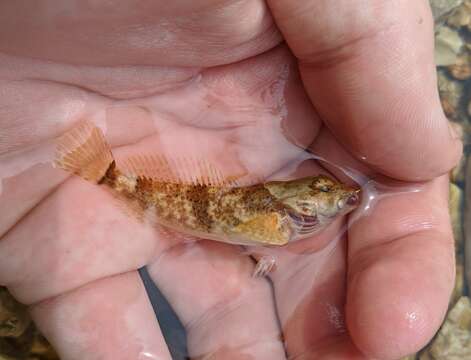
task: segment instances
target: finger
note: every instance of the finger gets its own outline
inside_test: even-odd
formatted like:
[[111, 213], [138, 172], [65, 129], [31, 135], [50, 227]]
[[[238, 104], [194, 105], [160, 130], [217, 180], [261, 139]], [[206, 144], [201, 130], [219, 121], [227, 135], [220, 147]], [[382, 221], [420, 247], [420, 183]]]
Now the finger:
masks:
[[[114, 3], [91, 3], [86, 6], [78, 6], [75, 0], [67, 0], [59, 10], [55, 1], [45, 1], [32, 7], [27, 1], [0, 4], [0, 51], [20, 56], [40, 58], [60, 62], [92, 65], [123, 65], [138, 64], [142, 65], [199, 66], [217, 65], [234, 62], [264, 52], [280, 42], [280, 37], [263, 0], [235, 2], [224, 0], [180, 2], [170, 5], [165, 1], [155, 1], [144, 4], [136, 0]], [[113, 14], [113, 16], [97, 16], [97, 14]]]
[[162, 335], [144, 287], [137, 272], [131, 272], [96, 281], [73, 291], [39, 303], [31, 307], [33, 317], [41, 330], [54, 346], [63, 360], [85, 359], [109, 359], [118, 360], [141, 359], [172, 359]]
[[272, 0], [268, 3], [287, 42], [298, 59], [301, 73], [307, 91], [318, 113], [339, 140], [358, 158], [388, 175], [401, 179], [429, 179], [449, 171], [460, 158], [461, 144], [450, 130], [441, 108], [437, 91], [435, 69], [433, 61], [433, 22], [427, 1], [402, 1], [367, 0], [362, 2], [318, 0], [303, 1]]
[[331, 243], [321, 250], [317, 249], [316, 243], [318, 239], [313, 238], [303, 244], [304, 252], [299, 245], [294, 250], [289, 246], [285, 249], [280, 249], [272, 254], [276, 259], [276, 270], [269, 274], [273, 282], [277, 308], [284, 336], [285, 345], [289, 358], [302, 359], [366, 359], [353, 343], [347, 331], [345, 323], [346, 258], [346, 243], [345, 235], [339, 237], [344, 223], [337, 223], [327, 229], [320, 236], [329, 238]]
[[[169, 245], [159, 239], [156, 230], [137, 221], [124, 212], [112, 195], [95, 185], [74, 177], [62, 184], [57, 190], [38, 205], [0, 240], [0, 282], [9, 286], [19, 300], [28, 303], [34, 303], [74, 289], [101, 278], [136, 269], [144, 265]], [[129, 240], [139, 238], [139, 244]]]
[[324, 168], [329, 170], [333, 174], [342, 182], [354, 186], [364, 185], [370, 178], [375, 177], [376, 172], [357, 159], [343, 147], [328, 128], [323, 127], [316, 139], [316, 141], [309, 147], [309, 151], [316, 157], [323, 159], [320, 163]]
[[447, 177], [444, 176], [425, 185], [420, 193], [399, 194], [383, 198], [375, 206], [371, 214], [356, 221], [349, 230], [348, 287], [346, 312], [348, 329], [357, 347], [369, 356], [376, 358], [393, 359], [415, 352], [424, 346], [434, 334], [443, 320], [454, 281], [454, 261], [453, 238], [447, 208]]
[[253, 261], [234, 247], [210, 241], [202, 241], [182, 246], [178, 246], [166, 252], [155, 262], [149, 266], [149, 273], [174, 309], [185, 327], [187, 334], [189, 355], [193, 358], [216, 359], [228, 359], [246, 357], [260, 359], [285, 359], [285, 352], [281, 339], [270, 286], [264, 278], [252, 278], [254, 267]]
[[306, 350], [303, 354], [296, 358], [296, 360], [329, 359], [336, 360], [365, 360], [365, 356], [355, 347], [347, 333], [345, 333], [337, 336], [325, 338], [312, 348]]
[[[279, 253], [277, 257], [277, 269], [270, 275], [273, 282], [277, 307], [285, 339], [285, 344], [289, 358], [309, 358], [306, 354], [310, 354], [313, 358], [321, 358], [319, 354], [326, 354], [328, 343], [336, 343], [337, 338], [345, 336], [346, 332], [344, 314], [345, 288], [345, 264], [346, 252], [345, 237], [333, 241], [322, 250], [312, 253]], [[337, 232], [340, 226], [336, 226]]]
[[[346, 282], [346, 218], [339, 218], [321, 232], [306, 239], [296, 241], [282, 248], [248, 248], [257, 258], [268, 257], [275, 260], [276, 266], [269, 274], [273, 284], [277, 309], [284, 336], [286, 349], [289, 357], [298, 359], [321, 358], [330, 354], [334, 359], [342, 353], [347, 354], [352, 357], [358, 353], [352, 343], [339, 349], [339, 343], [348, 344], [346, 333], [344, 313]], [[317, 174], [324, 171], [313, 161], [305, 161], [296, 168], [296, 177]]]
[[[56, 136], [67, 127], [68, 123], [73, 122], [98, 106], [98, 97], [87, 93], [82, 90], [52, 83], [43, 83], [21, 79], [21, 81], [10, 81], [0, 80], [2, 92], [0, 112], [0, 237], [6, 232], [38, 203], [57, 187], [64, 179], [63, 175], [52, 172], [49, 164], [54, 148], [53, 144], [47, 140]], [[0, 69], [16, 68], [17, 64], [5, 62], [0, 54]], [[21, 63], [20, 68], [28, 67]]]

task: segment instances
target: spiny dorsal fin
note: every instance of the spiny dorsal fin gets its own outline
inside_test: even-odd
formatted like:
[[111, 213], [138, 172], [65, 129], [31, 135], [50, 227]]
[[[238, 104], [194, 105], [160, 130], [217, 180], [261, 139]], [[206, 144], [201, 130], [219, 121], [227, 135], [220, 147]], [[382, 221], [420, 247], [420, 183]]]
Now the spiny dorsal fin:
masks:
[[239, 186], [238, 180], [247, 174], [226, 176], [216, 167], [206, 160], [183, 157], [169, 158], [162, 155], [134, 155], [120, 162], [119, 167], [121, 171], [128, 175], [169, 182], [192, 185], [197, 185], [218, 186], [235, 187]]

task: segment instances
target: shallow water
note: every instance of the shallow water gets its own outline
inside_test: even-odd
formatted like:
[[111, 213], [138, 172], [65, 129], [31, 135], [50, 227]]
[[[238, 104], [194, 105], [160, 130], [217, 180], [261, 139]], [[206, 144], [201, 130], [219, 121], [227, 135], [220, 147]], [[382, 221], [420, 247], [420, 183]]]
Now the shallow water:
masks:
[[[280, 48], [263, 59], [273, 65], [268, 73], [259, 72], [255, 78], [247, 76], [244, 64], [229, 73], [217, 68], [188, 81], [175, 90], [141, 99], [88, 102], [79, 112], [104, 132], [119, 169], [133, 155], [152, 155], [183, 160], [169, 163], [188, 178], [205, 178], [204, 167], [193, 166], [202, 159], [224, 177], [236, 177], [239, 186], [325, 174], [362, 190], [362, 202], [348, 222], [344, 216], [332, 217], [321, 231], [285, 247], [239, 246], [210, 241], [196, 241], [194, 237], [159, 229], [130, 215], [128, 204], [120, 202], [104, 187], [71, 175], [53, 166], [57, 144], [70, 147], [65, 151], [87, 152], [90, 133], [74, 133], [66, 145], [56, 137], [70, 133], [71, 122], [37, 123], [30, 127], [11, 123], [11, 136], [2, 137], [0, 210], [3, 215], [0, 222], [2, 234], [0, 279], [18, 300], [27, 304], [38, 304], [33, 311], [34, 320], [62, 318], [75, 325], [66, 330], [78, 341], [74, 346], [92, 346], [91, 333], [105, 331], [94, 325], [95, 317], [116, 317], [114, 328], [146, 357], [154, 358], [163, 347], [148, 338], [148, 334], [157, 331], [156, 322], [143, 324], [142, 311], [151, 316], [151, 308], [145, 305], [147, 296], [136, 280], [136, 269], [145, 275], [148, 292], [165, 296], [188, 331], [188, 348], [170, 350], [196, 357], [214, 353], [227, 346], [239, 348], [240, 353], [251, 357], [283, 352], [279, 327], [290, 326], [299, 336], [307, 322], [303, 314], [308, 311], [319, 318], [314, 329], [315, 337], [345, 333], [343, 309], [346, 263], [346, 236], [350, 227], [368, 217], [378, 204], [392, 197], [411, 196], [422, 191], [422, 185], [382, 180], [344, 150], [322, 124], [298, 85], [299, 75], [287, 50]], [[236, 333], [241, 325], [260, 330], [249, 341], [245, 336], [235, 335], [210, 342], [197, 341], [192, 335], [222, 323]], [[158, 295], [152, 303], [163, 323], [164, 338], [184, 339], [181, 326], [164, 309], [170, 309]], [[269, 278], [251, 277], [255, 266], [254, 259], [271, 258], [276, 265]], [[46, 336], [54, 340], [56, 324], [46, 321], [42, 328]], [[101, 308], [101, 292], [107, 294], [110, 307]], [[282, 304], [278, 313], [274, 310], [272, 292]], [[65, 103], [65, 111], [69, 116], [76, 104]], [[149, 279], [158, 287], [151, 291]], [[319, 202], [316, 217], [321, 221]], [[315, 305], [305, 307], [312, 297]], [[338, 200], [325, 206], [339, 206]], [[46, 299], [59, 304], [51, 307]], [[71, 349], [58, 349], [66, 354]]]
[[[339, 218], [316, 238], [293, 244], [292, 248], [268, 249], [259, 246], [246, 248], [209, 241], [197, 241], [193, 238], [157, 230], [150, 224], [144, 224], [127, 213], [126, 204], [121, 204], [103, 188], [53, 167], [57, 139], [84, 116], [101, 128], [111, 146], [119, 168], [132, 154], [151, 154], [180, 159], [203, 159], [224, 176], [236, 177], [240, 186], [271, 180], [284, 180], [330, 172], [306, 150], [313, 139], [320, 136], [332, 146], [337, 148], [328, 132], [320, 130], [321, 124], [299, 85], [299, 75], [287, 50], [282, 47], [259, 60], [271, 65], [267, 68], [261, 66], [256, 75], [249, 76], [247, 64], [237, 65], [230, 73], [222, 67], [192, 78], [175, 89], [141, 99], [117, 100], [92, 99], [83, 93], [82, 102], [66, 99], [60, 104], [64, 119], [53, 118], [30, 124], [7, 123], [0, 142], [1, 155], [0, 230], [2, 234], [0, 279], [18, 300], [27, 304], [38, 304], [33, 311], [34, 320], [43, 323], [42, 330], [53, 342], [57, 324], [46, 319], [62, 319], [74, 325], [66, 330], [77, 340], [74, 346], [94, 346], [90, 336], [103, 330], [94, 325], [95, 317], [115, 316], [114, 328], [131, 344], [125, 348], [137, 347], [144, 356], [154, 358], [163, 347], [147, 337], [157, 331], [156, 322], [146, 322], [152, 311], [147, 304], [147, 296], [136, 280], [136, 270], [146, 268], [150, 277], [169, 301], [187, 329], [201, 329], [232, 317], [244, 319], [255, 327], [260, 327], [262, 347], [236, 336], [204, 344], [188, 337], [189, 356], [209, 354], [233, 340], [245, 355], [254, 356], [265, 351], [279, 353], [282, 348], [279, 338], [278, 321], [272, 307], [271, 287], [267, 278], [253, 278], [254, 264], [252, 256], [268, 256], [275, 259], [277, 279], [282, 289], [297, 295], [287, 299], [280, 322], [293, 321], [295, 328], [303, 325], [291, 317], [311, 291], [316, 291], [320, 278], [338, 277], [344, 266], [345, 219]], [[340, 294], [318, 296], [323, 305], [324, 328], [336, 333], [344, 331]], [[350, 159], [337, 150], [337, 160], [326, 159], [333, 173], [353, 185], [352, 177], [342, 173]], [[166, 339], [184, 338], [174, 320], [166, 320], [163, 326]], [[193, 161], [180, 161], [186, 168], [176, 171], [202, 178], [204, 168], [192, 167]], [[81, 147], [88, 140], [86, 135], [69, 140], [74, 146]], [[158, 316], [167, 316], [166, 307], [155, 300]], [[107, 294], [111, 306], [102, 308], [101, 293]], [[57, 306], [46, 305], [46, 298], [58, 302]], [[116, 344], [110, 351], [119, 351], [120, 344]], [[74, 351], [72, 347], [58, 352]]]
[[[388, 205], [403, 197], [410, 204], [428, 189], [419, 183], [406, 183], [383, 178], [363, 163], [369, 160], [360, 154], [352, 156], [340, 145], [321, 121], [299, 85], [299, 74], [285, 47], [264, 55], [256, 69], [244, 61], [229, 72], [224, 66], [202, 73], [197, 69], [187, 69], [177, 83], [146, 90], [145, 96], [133, 89], [103, 97], [80, 90], [78, 94], [67, 94], [64, 89], [46, 88], [39, 82], [33, 92], [46, 96], [38, 97], [38, 120], [28, 123], [14, 122], [6, 125], [0, 139], [0, 279], [20, 301], [32, 305], [57, 296], [59, 300], [33, 307], [34, 320], [42, 323], [45, 335], [54, 340], [59, 329], [75, 340], [71, 348], [82, 343], [94, 348], [94, 337], [110, 339], [109, 353], [137, 349], [143, 358], [157, 358], [163, 345], [149, 335], [161, 332], [175, 360], [237, 350], [239, 356], [247, 359], [285, 353], [285, 346], [292, 347], [294, 357], [312, 351], [329, 336], [341, 336], [346, 333], [344, 310], [348, 231], [375, 216], [375, 211], [388, 212]], [[362, 202], [349, 219], [338, 218], [322, 232], [283, 248], [244, 247], [211, 241], [195, 241], [194, 237], [156, 230], [132, 217], [126, 204], [119, 203], [109, 191], [50, 166], [54, 159], [55, 139], [83, 117], [91, 120], [105, 132], [118, 164], [133, 154], [157, 154], [180, 159], [203, 159], [229, 177], [236, 177], [241, 185], [327, 174], [345, 183], [362, 188]], [[468, 296], [471, 283], [471, 195], [471, 132], [468, 102], [471, 97], [469, 77], [457, 80], [451, 67], [439, 67], [439, 80], [444, 107], [451, 120], [462, 129], [466, 155], [452, 176], [450, 205], [456, 242], [457, 278], [450, 310], [461, 296]], [[24, 324], [23, 335], [0, 339], [0, 343], [11, 355], [16, 349], [24, 358], [32, 346], [43, 359], [55, 359], [31, 327], [22, 307], [15, 304], [19, 324]], [[264, 256], [274, 259], [276, 265], [269, 278], [253, 278], [255, 260]], [[401, 226], [412, 230], [432, 228], [434, 223], [417, 215], [405, 218]], [[204, 168], [190, 165], [180, 170], [189, 176], [202, 177]], [[440, 346], [434, 340], [417, 358], [424, 359], [431, 350], [439, 359]], [[113, 317], [112, 328], [104, 329], [94, 323], [97, 317], [106, 325]], [[408, 314], [411, 324], [420, 320], [420, 314]], [[9, 92], [21, 102], [19, 88]], [[303, 343], [306, 334], [312, 336], [310, 347]], [[60, 100], [46, 101], [57, 93], [62, 94]], [[460, 34], [467, 42], [470, 36], [461, 30]], [[56, 113], [53, 117], [48, 106], [54, 105]], [[283, 339], [280, 329], [289, 330]], [[316, 318], [315, 326], [306, 319]]]

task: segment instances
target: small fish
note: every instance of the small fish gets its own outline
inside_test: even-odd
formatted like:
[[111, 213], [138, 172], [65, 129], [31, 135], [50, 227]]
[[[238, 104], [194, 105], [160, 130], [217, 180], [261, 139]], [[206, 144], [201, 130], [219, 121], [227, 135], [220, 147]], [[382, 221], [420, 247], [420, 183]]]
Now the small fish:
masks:
[[225, 176], [208, 162], [185, 159], [169, 159], [163, 156], [132, 156], [118, 167], [101, 130], [89, 121], [83, 121], [58, 139], [55, 166], [75, 174], [91, 182], [110, 188], [123, 199], [139, 214], [173, 230], [202, 238], [243, 245], [284, 245], [292, 241], [308, 237], [322, 230], [335, 219], [355, 209], [359, 203], [359, 190], [347, 186], [323, 175], [313, 176], [287, 181], [273, 181], [244, 186], [238, 184], [236, 177]]

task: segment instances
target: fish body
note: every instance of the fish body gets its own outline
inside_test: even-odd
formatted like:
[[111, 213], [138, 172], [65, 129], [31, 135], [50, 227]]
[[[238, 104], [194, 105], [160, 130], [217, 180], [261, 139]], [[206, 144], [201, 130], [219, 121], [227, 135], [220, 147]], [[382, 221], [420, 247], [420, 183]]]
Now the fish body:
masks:
[[[246, 186], [240, 186], [228, 177], [224, 177], [217, 169], [204, 162], [187, 161], [183, 163], [198, 170], [199, 176], [184, 176], [179, 174], [178, 167], [183, 167], [160, 156], [139, 156], [129, 159], [126, 166], [122, 169], [118, 167], [100, 129], [86, 121], [58, 140], [58, 149], [55, 165], [100, 185], [109, 187], [147, 218], [153, 219], [156, 223], [184, 233], [208, 239], [243, 245], [284, 245], [292, 241], [310, 236], [324, 228], [336, 218], [353, 210], [359, 203], [359, 191], [322, 175], [287, 181], [274, 181]], [[82, 143], [77, 143], [77, 139], [81, 139]]]

